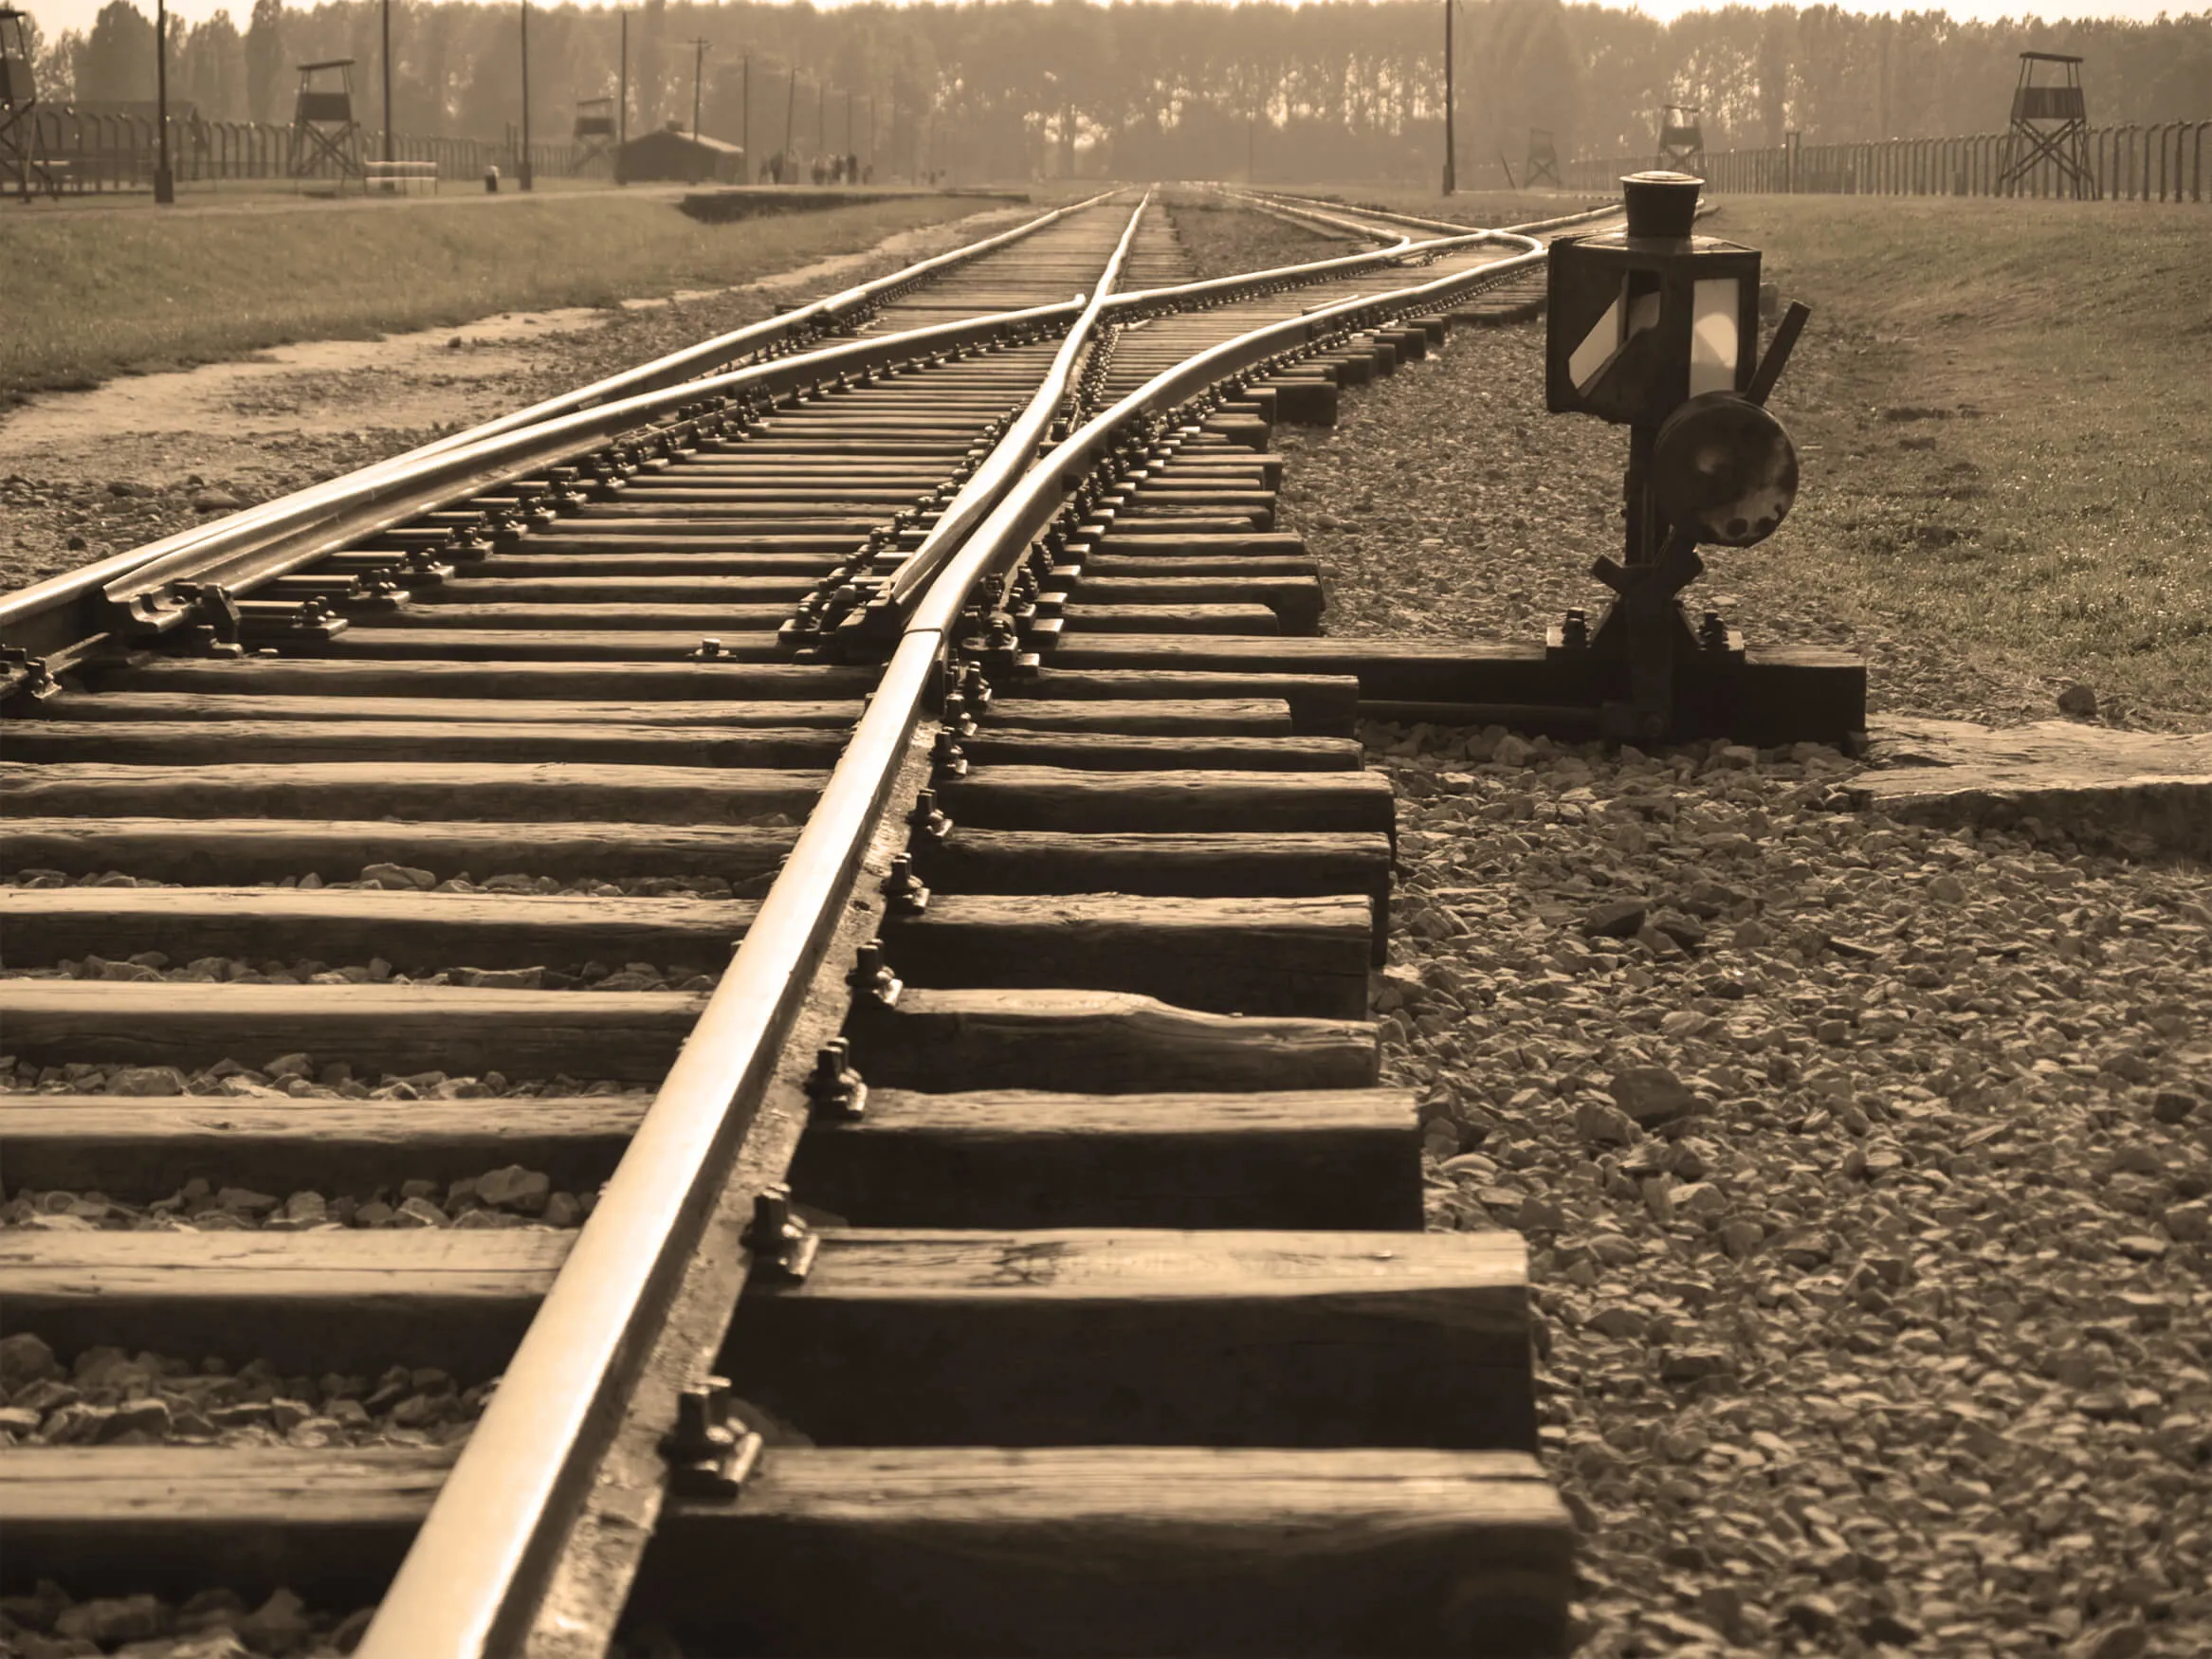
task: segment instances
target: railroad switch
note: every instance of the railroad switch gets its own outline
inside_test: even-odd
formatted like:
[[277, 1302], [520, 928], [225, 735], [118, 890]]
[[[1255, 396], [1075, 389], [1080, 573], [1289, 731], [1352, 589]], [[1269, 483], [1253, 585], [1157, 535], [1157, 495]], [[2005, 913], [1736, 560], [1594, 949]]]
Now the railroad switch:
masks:
[[1546, 719], [1586, 710], [1605, 736], [1629, 742], [1725, 736], [1746, 741], [1839, 740], [1865, 726], [1864, 660], [1838, 652], [1786, 649], [1753, 654], [1714, 611], [1692, 628], [1678, 596], [1704, 571], [1700, 544], [1747, 548], [1765, 540], [1788, 515], [1800, 483], [1796, 447], [1765, 404], [1810, 311], [1791, 304], [1762, 359], [1758, 355], [1760, 252], [1692, 233], [1701, 180], [1684, 173], [1646, 173], [1625, 177], [1626, 230], [1555, 240], [1548, 258], [1546, 405], [1553, 413], [1583, 413], [1630, 428], [1624, 556], [1598, 559], [1591, 574], [1614, 594], [1594, 625], [1578, 610], [1551, 630], [1522, 703]]

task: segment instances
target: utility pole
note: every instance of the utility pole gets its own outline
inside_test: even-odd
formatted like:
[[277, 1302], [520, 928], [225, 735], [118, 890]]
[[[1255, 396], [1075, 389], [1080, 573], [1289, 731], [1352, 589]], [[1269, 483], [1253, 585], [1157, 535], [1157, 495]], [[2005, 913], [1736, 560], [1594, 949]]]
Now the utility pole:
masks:
[[393, 191], [395, 186], [390, 174], [390, 166], [395, 160], [393, 120], [393, 80], [391, 28], [391, 0], [381, 0], [381, 67], [383, 123], [381, 158], [387, 165], [387, 177], [383, 186], [387, 192]]
[[616, 185], [626, 184], [623, 153], [627, 146], [627, 123], [629, 105], [628, 66], [628, 14], [626, 9], [619, 13], [620, 31], [620, 47], [618, 83], [617, 147], [611, 171]]
[[748, 50], [741, 55], [741, 146], [747, 172], [757, 177], [758, 171], [752, 152], [750, 137], [750, 54]]
[[796, 72], [795, 64], [790, 71], [787, 91], [787, 115], [785, 138], [781, 153], [783, 163], [782, 172], [795, 171], [792, 154], [795, 102], [795, 89]]
[[693, 120], [691, 124], [691, 136], [695, 144], [700, 137], [704, 56], [708, 44], [702, 36], [691, 43], [695, 48], [694, 95]]
[[1455, 193], [1454, 72], [1453, 22], [1454, 0], [1445, 0], [1445, 88], [1444, 110], [1445, 148], [1442, 175], [1442, 194], [1448, 197]]
[[854, 95], [849, 88], [846, 98], [844, 147], [845, 154], [849, 155], [856, 155], [853, 146], [853, 127]]
[[519, 190], [527, 192], [533, 190], [533, 171], [531, 157], [528, 46], [528, 0], [521, 0], [521, 113], [520, 155], [518, 162]]
[[169, 205], [174, 202], [174, 191], [169, 146], [166, 82], [167, 31], [165, 0], [157, 0], [156, 88], [157, 160], [154, 182], [155, 199], [157, 205]]
[[817, 140], [816, 145], [817, 155], [826, 152], [826, 83], [817, 83]]

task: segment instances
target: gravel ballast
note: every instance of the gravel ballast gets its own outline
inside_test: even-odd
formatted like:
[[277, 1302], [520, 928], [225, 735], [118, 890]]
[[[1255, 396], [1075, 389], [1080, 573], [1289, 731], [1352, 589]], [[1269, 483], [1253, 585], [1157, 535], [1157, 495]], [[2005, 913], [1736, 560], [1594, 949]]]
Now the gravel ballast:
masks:
[[0, 1445], [146, 1445], [161, 1443], [238, 1446], [435, 1446], [462, 1441], [497, 1386], [497, 1378], [463, 1385], [443, 1370], [394, 1365], [378, 1375], [284, 1376], [261, 1359], [235, 1364], [221, 1357], [198, 1358], [96, 1345], [64, 1359], [36, 1333], [15, 1332], [0, 1340], [0, 1387], [8, 1395], [0, 1415]]
[[280, 1588], [256, 1602], [227, 1588], [205, 1590], [177, 1604], [150, 1594], [76, 1600], [52, 1581], [41, 1581], [33, 1594], [0, 1598], [0, 1650], [13, 1659], [86, 1659], [98, 1654], [131, 1659], [318, 1659], [352, 1653], [364, 1634], [375, 1610], [365, 1608], [342, 1614], [310, 1606], [289, 1589]]
[[[1368, 754], [1398, 785], [1401, 876], [1380, 1009], [1387, 1076], [1425, 1090], [1433, 1225], [1520, 1230], [1531, 1247], [1546, 1460], [1582, 1527], [1582, 1656], [1676, 1652], [2197, 1655], [2212, 1650], [2212, 882], [2202, 866], [2130, 864], [2039, 830], [1948, 831], [1836, 810], [1855, 765], [1834, 751], [1704, 744], [1651, 755], [1464, 730], [1375, 725]], [[1587, 560], [1613, 546], [1619, 438], [1590, 422], [1546, 421], [1537, 410], [1540, 326], [1458, 335], [1438, 361], [1346, 398], [1342, 424], [1324, 439], [1287, 433], [1286, 518], [1324, 563], [1333, 633], [1529, 636], [1568, 605], [1595, 606]], [[1719, 583], [1786, 637], [1868, 650], [1879, 707], [1990, 720], [2049, 710], [2052, 686], [1970, 674], [1941, 645], [1831, 618], [1773, 562], [1727, 554]]]

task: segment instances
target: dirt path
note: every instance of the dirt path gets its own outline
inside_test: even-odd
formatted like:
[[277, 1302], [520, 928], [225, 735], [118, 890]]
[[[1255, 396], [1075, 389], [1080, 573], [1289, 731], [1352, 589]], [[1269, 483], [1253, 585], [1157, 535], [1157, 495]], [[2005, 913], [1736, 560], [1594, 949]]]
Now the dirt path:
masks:
[[860, 253], [832, 256], [744, 287], [628, 302], [618, 310], [570, 309], [500, 314], [466, 325], [363, 340], [327, 340], [284, 347], [248, 358], [116, 380], [89, 392], [42, 395], [0, 416], [0, 588], [15, 588], [168, 535], [204, 517], [286, 493], [700, 339], [998, 229], [1033, 210], [1015, 208], [897, 234]]

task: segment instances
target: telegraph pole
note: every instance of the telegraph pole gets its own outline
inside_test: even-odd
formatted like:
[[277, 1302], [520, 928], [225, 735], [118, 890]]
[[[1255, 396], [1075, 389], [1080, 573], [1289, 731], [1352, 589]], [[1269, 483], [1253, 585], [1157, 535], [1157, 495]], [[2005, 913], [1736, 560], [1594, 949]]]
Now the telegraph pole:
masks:
[[691, 137], [696, 144], [700, 135], [704, 56], [708, 44], [702, 36], [691, 43], [695, 48], [694, 104]]
[[796, 72], [795, 64], [790, 70], [787, 91], [787, 114], [785, 140], [782, 150], [783, 171], [794, 171], [794, 164], [791, 153], [794, 136], [794, 117], [795, 106], [795, 87]]
[[155, 204], [168, 205], [174, 203], [174, 191], [169, 147], [166, 82], [167, 35], [165, 0], [157, 0], [156, 48], [157, 158], [154, 183]]
[[614, 170], [617, 183], [624, 183], [619, 158], [620, 151], [627, 146], [627, 122], [629, 104], [628, 67], [628, 15], [626, 9], [619, 13], [620, 25], [620, 49], [618, 82], [618, 106], [617, 164]]
[[387, 165], [387, 176], [384, 187], [388, 192], [395, 189], [390, 173], [391, 164], [395, 160], [393, 120], [393, 81], [391, 29], [391, 0], [381, 0], [381, 67], [383, 123], [381, 158]]
[[1445, 0], [1445, 88], [1444, 110], [1445, 146], [1442, 177], [1442, 194], [1451, 197], [1455, 191], [1454, 70], [1453, 31], [1453, 10], [1456, 0]]
[[750, 54], [748, 50], [741, 55], [741, 144], [747, 172], [757, 177], [758, 170], [751, 149], [750, 135]]
[[533, 190], [533, 171], [531, 157], [528, 46], [528, 0], [521, 0], [521, 150], [518, 165], [519, 190], [527, 192]]

